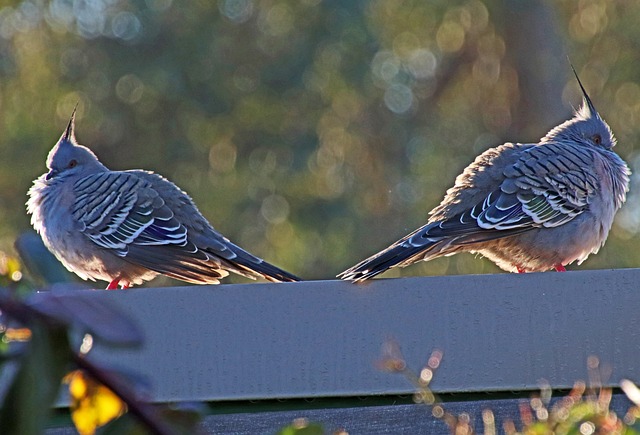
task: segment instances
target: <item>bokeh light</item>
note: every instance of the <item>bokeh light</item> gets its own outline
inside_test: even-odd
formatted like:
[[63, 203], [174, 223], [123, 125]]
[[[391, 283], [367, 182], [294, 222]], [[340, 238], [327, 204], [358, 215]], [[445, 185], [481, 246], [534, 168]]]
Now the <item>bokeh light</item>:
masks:
[[[170, 0], [127, 1], [123, 0], [22, 0], [0, 6], [0, 212], [0, 249], [9, 251], [16, 236], [30, 227], [23, 203], [32, 180], [44, 172], [46, 155], [61, 133], [74, 106], [78, 104], [77, 137], [113, 169], [145, 168], [161, 173], [186, 190], [217, 229], [252, 252], [306, 278], [329, 278], [426, 222], [428, 211], [437, 205], [458, 174], [479, 152], [507, 141], [534, 141], [571, 115], [581, 98], [566, 57], [575, 65], [596, 107], [618, 137], [617, 152], [640, 174], [640, 79], [634, 67], [640, 55], [639, 37], [640, 4], [589, 0], [492, 4], [478, 0], [446, 2], [340, 2], [265, 0], [224, 0], [179, 4]], [[640, 232], [640, 179], [634, 174], [629, 199], [619, 215], [605, 247], [581, 268], [637, 267], [640, 257], [633, 248]], [[389, 272], [386, 276], [496, 272], [494, 265], [466, 254]]]

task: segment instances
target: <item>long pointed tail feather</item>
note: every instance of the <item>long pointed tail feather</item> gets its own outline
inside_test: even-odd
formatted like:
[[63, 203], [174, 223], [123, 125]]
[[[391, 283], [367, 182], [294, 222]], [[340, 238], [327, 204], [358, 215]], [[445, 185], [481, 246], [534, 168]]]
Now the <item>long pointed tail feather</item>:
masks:
[[272, 282], [297, 282], [302, 280], [294, 275], [244, 251], [242, 253], [236, 250], [237, 257], [225, 261], [234, 267], [234, 272], [253, 278], [261, 277]]
[[404, 267], [420, 260], [432, 259], [451, 252], [451, 244], [458, 237], [432, 237], [429, 233], [431, 229], [438, 227], [439, 223], [431, 223], [417, 229], [385, 249], [362, 261], [338, 275], [339, 278], [356, 282], [360, 282], [374, 277], [393, 267]]
[[408, 246], [396, 243], [388, 248], [364, 260], [352, 267], [337, 275], [340, 279], [356, 282], [361, 282], [372, 278], [382, 273], [391, 268], [398, 266], [405, 266], [413, 262], [410, 259], [424, 252], [427, 247], [423, 246]]
[[427, 261], [438, 257], [463, 251], [472, 251], [473, 246], [477, 247], [482, 243], [519, 234], [536, 228], [532, 225], [511, 227], [505, 229], [480, 227], [472, 209], [471, 211], [456, 215], [446, 220], [428, 223], [399, 240], [384, 250], [366, 259], [338, 275], [339, 278], [356, 282], [360, 282], [374, 277], [393, 267], [404, 267], [421, 260]]

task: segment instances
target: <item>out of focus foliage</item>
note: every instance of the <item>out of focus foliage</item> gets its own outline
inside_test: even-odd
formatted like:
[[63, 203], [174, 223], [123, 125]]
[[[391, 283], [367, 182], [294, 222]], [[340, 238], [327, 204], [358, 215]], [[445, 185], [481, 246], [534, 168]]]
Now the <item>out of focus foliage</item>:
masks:
[[[300, 418], [295, 420], [289, 425], [283, 428], [277, 432], [277, 435], [324, 435], [327, 433], [320, 424], [316, 423], [310, 423], [306, 418]], [[348, 432], [342, 431], [340, 432], [334, 432], [334, 435], [347, 435]]]
[[108, 423], [121, 415], [126, 411], [126, 407], [119, 397], [106, 387], [93, 379], [80, 370], [75, 370], [65, 376], [65, 382], [69, 385], [70, 405], [72, 419], [76, 428], [80, 435], [94, 434], [96, 429]]
[[[243, 247], [304, 278], [329, 278], [425, 222], [427, 212], [438, 203], [458, 173], [482, 150], [506, 141], [534, 141], [568, 117], [581, 100], [566, 57], [570, 57], [600, 113], [610, 123], [619, 140], [617, 151], [640, 173], [640, 157], [634, 149], [640, 135], [640, 3], [633, 1], [582, 0], [513, 2], [492, 0], [420, 1], [221, 0], [182, 3], [169, 0], [28, 0], [0, 2], [0, 245], [6, 248], [29, 224], [23, 203], [32, 179], [45, 172], [45, 156], [63, 130], [75, 104], [79, 102], [76, 133], [80, 142], [91, 147], [111, 169], [147, 168], [163, 174], [188, 191], [216, 228]], [[633, 193], [601, 254], [584, 264], [588, 268], [639, 266], [640, 254], [634, 247], [640, 227], [640, 198]], [[475, 273], [497, 271], [492, 264], [461, 255], [409, 268], [403, 274]]]
[[618, 416], [611, 406], [613, 390], [601, 384], [603, 370], [597, 357], [591, 355], [587, 361], [590, 381], [588, 386], [584, 381], [575, 382], [573, 389], [565, 396], [552, 399], [552, 389], [548, 386], [544, 386], [539, 393], [533, 396], [528, 403], [523, 401], [519, 405], [520, 421], [512, 415], [500, 422], [491, 409], [483, 409], [482, 414], [483, 432], [474, 428], [473, 419], [469, 413], [453, 414], [431, 389], [430, 385], [443, 358], [443, 351], [434, 350], [424, 366], [418, 374], [407, 366], [398, 343], [392, 340], [383, 344], [382, 358], [378, 363], [381, 370], [402, 375], [415, 386], [414, 402], [425, 404], [432, 416], [442, 421], [448, 428], [452, 435], [471, 435], [479, 433], [490, 435], [501, 433], [508, 435], [566, 435], [589, 434], [634, 435], [640, 434], [640, 389], [630, 380], [622, 380], [620, 385], [627, 397], [633, 404], [623, 416]]
[[0, 380], [0, 426], [3, 434], [38, 435], [49, 425], [54, 404], [59, 396], [61, 380], [68, 384], [70, 415], [80, 435], [91, 435], [104, 426], [103, 434], [116, 433], [194, 434], [200, 418], [196, 408], [180, 409], [149, 404], [145, 399], [139, 380], [110, 367], [104, 367], [86, 357], [95, 342], [114, 347], [134, 347], [143, 344], [143, 335], [136, 323], [105, 301], [92, 298], [90, 292], [78, 292], [71, 283], [54, 285], [48, 291], [36, 292], [28, 281], [22, 278], [18, 262], [0, 251]]

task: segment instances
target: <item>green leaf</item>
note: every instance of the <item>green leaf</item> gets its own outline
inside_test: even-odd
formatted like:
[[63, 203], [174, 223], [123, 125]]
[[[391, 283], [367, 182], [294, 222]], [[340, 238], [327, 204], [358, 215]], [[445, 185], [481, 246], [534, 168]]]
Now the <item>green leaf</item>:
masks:
[[20, 366], [4, 400], [0, 414], [0, 426], [4, 433], [19, 433], [23, 435], [40, 435], [48, 420], [52, 406], [60, 388], [60, 381], [65, 372], [71, 356], [66, 328], [46, 325], [42, 322], [33, 322], [31, 326], [32, 338], [25, 353], [19, 361]]
[[305, 419], [296, 419], [292, 424], [281, 429], [276, 435], [324, 435], [324, 430], [321, 424], [315, 423], [310, 423]]

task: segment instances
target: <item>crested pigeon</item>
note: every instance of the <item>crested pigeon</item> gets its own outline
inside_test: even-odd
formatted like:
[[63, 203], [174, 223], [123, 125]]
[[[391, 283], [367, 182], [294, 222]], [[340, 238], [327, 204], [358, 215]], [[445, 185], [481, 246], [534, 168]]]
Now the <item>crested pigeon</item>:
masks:
[[86, 280], [101, 280], [109, 282], [107, 289], [124, 288], [147, 281], [160, 274], [191, 283], [204, 284], [217, 284], [229, 271], [253, 279], [261, 277], [273, 282], [298, 281], [297, 277], [272, 265], [240, 248], [216, 231], [202, 215], [190, 197], [170, 181], [157, 174], [142, 170], [112, 171], [102, 164], [91, 150], [77, 143], [74, 135], [75, 109], [66, 129], [47, 157], [47, 166], [49, 172], [36, 179], [28, 194], [27, 210], [31, 215], [31, 222], [49, 250], [71, 271]]
[[404, 267], [414, 263], [461, 252], [479, 253], [496, 263], [503, 270], [522, 273], [551, 270], [564, 271], [566, 266], [577, 260], [579, 265], [592, 253], [596, 253], [605, 242], [616, 212], [624, 202], [628, 190], [630, 171], [625, 162], [612, 150], [616, 141], [608, 124], [600, 117], [577, 75], [573, 70], [583, 94], [583, 103], [571, 119], [550, 130], [538, 143], [508, 143], [486, 150], [457, 177], [454, 186], [448, 190], [442, 202], [430, 212], [428, 223], [379, 252], [338, 275], [342, 279], [358, 282], [371, 278], [393, 267]]

